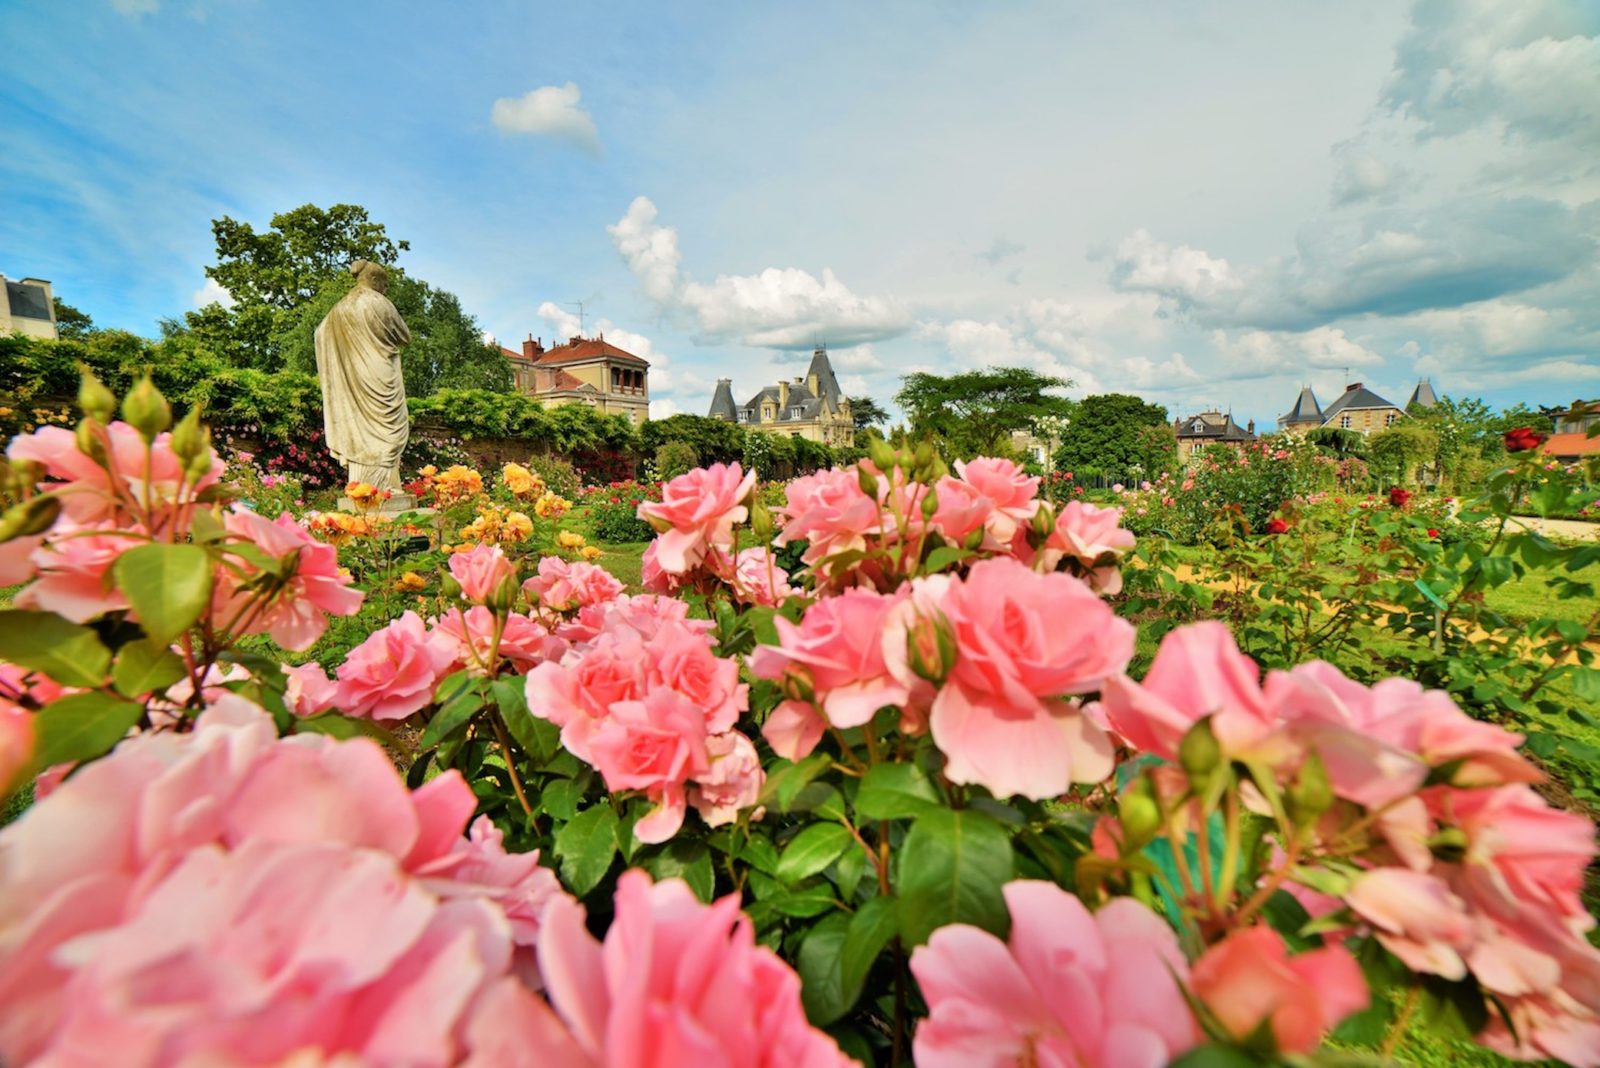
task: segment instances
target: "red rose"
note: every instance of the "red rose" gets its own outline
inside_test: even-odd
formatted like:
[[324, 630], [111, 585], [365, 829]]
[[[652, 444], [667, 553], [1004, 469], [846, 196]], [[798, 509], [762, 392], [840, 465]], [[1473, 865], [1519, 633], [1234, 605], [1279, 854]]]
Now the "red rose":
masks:
[[1527, 427], [1517, 427], [1506, 432], [1503, 439], [1505, 448], [1508, 453], [1513, 453], [1525, 451], [1536, 448], [1546, 440], [1546, 435]]
[[1437, 539], [1439, 535], [1439, 531], [1435, 528], [1428, 528], [1427, 533], [1430, 539]]
[[1270, 535], [1274, 535], [1286, 533], [1288, 529], [1288, 523], [1282, 518], [1274, 517], [1267, 522], [1265, 528], [1266, 533]]
[[1414, 494], [1409, 491], [1399, 487], [1394, 487], [1389, 490], [1388, 498], [1391, 506], [1397, 508], [1405, 508]]

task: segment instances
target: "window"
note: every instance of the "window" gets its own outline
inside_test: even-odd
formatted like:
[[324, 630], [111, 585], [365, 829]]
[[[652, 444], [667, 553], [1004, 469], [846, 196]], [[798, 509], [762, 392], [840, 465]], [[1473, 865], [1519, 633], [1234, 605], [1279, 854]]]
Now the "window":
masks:
[[751, 413], [747, 410], [739, 410], [737, 417], [738, 422], [745, 423], [750, 421]]
[[1386, 415], [1385, 425], [1388, 426], [1393, 424], [1397, 418], [1397, 413], [1391, 412]]
[[799, 407], [794, 407], [789, 409], [789, 416], [793, 419], [801, 418], [803, 409]]
[[1351, 416], [1347, 415], [1342, 415], [1340, 418], [1340, 427], [1348, 430], [1351, 426]]

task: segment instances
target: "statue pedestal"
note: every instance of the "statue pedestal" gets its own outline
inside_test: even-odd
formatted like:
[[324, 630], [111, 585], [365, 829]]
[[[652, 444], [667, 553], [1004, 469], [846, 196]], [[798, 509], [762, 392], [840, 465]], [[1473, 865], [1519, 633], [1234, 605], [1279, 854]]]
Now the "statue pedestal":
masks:
[[432, 514], [434, 509], [417, 507], [415, 495], [401, 492], [396, 493], [376, 507], [363, 507], [348, 496], [341, 496], [336, 503], [339, 510], [358, 514], [368, 514], [392, 517], [408, 512], [416, 514]]

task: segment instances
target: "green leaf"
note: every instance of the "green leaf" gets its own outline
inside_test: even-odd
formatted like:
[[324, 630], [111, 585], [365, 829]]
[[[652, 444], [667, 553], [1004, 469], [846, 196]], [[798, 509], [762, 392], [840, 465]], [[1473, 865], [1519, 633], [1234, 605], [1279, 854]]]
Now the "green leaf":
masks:
[[1570, 674], [1573, 694], [1580, 699], [1587, 701], [1600, 702], [1600, 671], [1592, 668], [1573, 668]]
[[112, 676], [115, 689], [125, 696], [136, 698], [151, 692], [162, 691], [185, 677], [186, 670], [183, 661], [167, 647], [146, 641], [136, 641], [123, 646], [116, 655]]
[[714, 872], [709, 851], [703, 842], [679, 839], [668, 843], [660, 852], [644, 861], [643, 865], [657, 881], [678, 877], [685, 881], [701, 901], [709, 903], [714, 891]]
[[824, 753], [815, 753], [796, 764], [780, 760], [768, 771], [758, 802], [781, 811], [788, 811], [797, 795], [818, 775], [828, 768], [831, 759]]
[[1204, 1045], [1191, 1050], [1171, 1062], [1170, 1068], [1263, 1068], [1266, 1062], [1261, 1061], [1243, 1050], [1233, 1047], [1217, 1045]]
[[808, 1019], [816, 1026], [825, 1026], [843, 1016], [852, 1006], [854, 999], [846, 996], [841, 965], [842, 948], [846, 940], [851, 917], [844, 913], [833, 913], [812, 927], [801, 944], [797, 957], [797, 969], [802, 982], [801, 999]]
[[192, 626], [211, 601], [213, 567], [210, 554], [202, 547], [190, 544], [145, 544], [120, 554], [113, 566], [113, 574], [120, 589], [137, 615], [144, 631], [152, 642], [165, 645]]
[[545, 812], [549, 814], [555, 819], [564, 821], [573, 819], [577, 815], [578, 807], [586, 792], [584, 784], [574, 779], [556, 779], [547, 782], [540, 795], [540, 804]]
[[975, 553], [956, 546], [940, 546], [929, 553], [924, 563], [924, 571], [931, 574], [942, 571], [975, 555]]
[[582, 897], [595, 887], [607, 873], [619, 847], [617, 814], [608, 803], [602, 802], [581, 812], [556, 833], [554, 851], [559, 861], [562, 880], [575, 895]]
[[0, 611], [0, 659], [43, 674], [64, 685], [79, 687], [97, 687], [103, 683], [111, 662], [111, 654], [92, 629], [68, 621], [52, 613], [20, 610]]
[[973, 924], [1003, 937], [1008, 929], [1009, 917], [1000, 889], [1012, 876], [1014, 861], [1010, 841], [1003, 829], [990, 818], [975, 812], [934, 809], [917, 818], [899, 851], [896, 887], [900, 900], [900, 935], [907, 946], [921, 945], [937, 927], [960, 922]]
[[[394, 739], [387, 730], [372, 720], [349, 716], [334, 712], [328, 712], [312, 717], [294, 719], [293, 726], [295, 733], [319, 733], [343, 740], [355, 737], [368, 737], [381, 742], [393, 744]], [[426, 761], [419, 762], [426, 768]]]
[[876, 897], [866, 902], [850, 919], [849, 929], [841, 951], [841, 973], [848, 1011], [858, 998], [872, 965], [898, 931], [898, 917], [895, 899], [887, 897]]
[[1475, 979], [1471, 978], [1453, 982], [1434, 976], [1421, 976], [1423, 991], [1417, 1016], [1429, 1029], [1447, 1037], [1470, 1041], [1488, 1022], [1488, 1008], [1484, 996]]
[[139, 720], [143, 712], [142, 704], [101, 693], [85, 693], [62, 698], [45, 706], [36, 716], [37, 744], [34, 760], [36, 767], [45, 768], [61, 763], [85, 761], [101, 756], [115, 746]]
[[483, 696], [475, 690], [468, 689], [449, 699], [431, 718], [418, 741], [418, 748], [424, 750], [434, 747], [468, 723], [486, 705]]
[[915, 817], [932, 808], [941, 807], [937, 792], [921, 768], [912, 763], [885, 763], [871, 767], [863, 778], [855, 800], [855, 811], [861, 819], [891, 819]]
[[785, 846], [777, 865], [777, 878], [786, 883], [797, 882], [823, 870], [853, 844], [850, 833], [840, 825], [830, 823], [807, 826]]

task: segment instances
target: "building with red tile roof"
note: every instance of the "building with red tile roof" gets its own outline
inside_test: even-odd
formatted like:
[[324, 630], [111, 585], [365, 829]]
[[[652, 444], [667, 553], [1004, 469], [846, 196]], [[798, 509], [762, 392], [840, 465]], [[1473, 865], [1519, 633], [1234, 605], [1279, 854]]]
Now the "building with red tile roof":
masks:
[[546, 349], [540, 339], [530, 334], [518, 351], [500, 347], [512, 368], [516, 389], [540, 400], [546, 408], [569, 403], [583, 403], [609, 414], [621, 414], [638, 426], [648, 418], [648, 361], [607, 342], [602, 334], [594, 338], [572, 337], [565, 344]]

